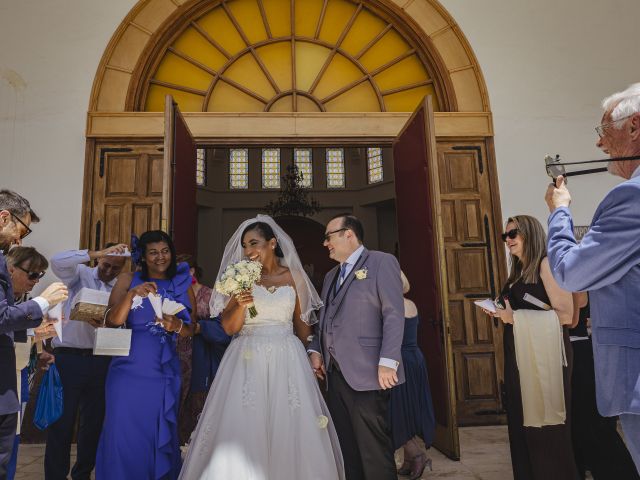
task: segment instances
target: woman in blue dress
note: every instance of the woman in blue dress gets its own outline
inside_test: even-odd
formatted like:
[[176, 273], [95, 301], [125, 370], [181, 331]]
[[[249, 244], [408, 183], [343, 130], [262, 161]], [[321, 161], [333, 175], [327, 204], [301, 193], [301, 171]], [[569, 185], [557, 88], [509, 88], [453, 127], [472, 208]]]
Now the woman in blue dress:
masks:
[[[425, 359], [417, 343], [417, 331], [419, 319], [417, 308], [411, 300], [405, 298], [405, 320], [404, 335], [401, 349], [402, 361], [404, 367], [406, 382], [391, 389], [390, 406], [390, 423], [392, 431], [392, 438], [395, 450], [404, 446], [404, 463], [398, 471], [399, 475], [408, 476], [412, 480], [419, 479], [427, 465], [431, 470], [431, 461], [421, 449], [415, 437], [419, 436], [423, 439], [426, 449], [430, 447], [434, 437], [435, 427], [434, 413], [431, 396]], [[409, 291], [410, 285], [405, 275], [401, 273], [403, 285], [403, 295]]]
[[[120, 274], [111, 294], [106, 320], [108, 326], [117, 327], [124, 325], [133, 331], [129, 356], [113, 358], [105, 386], [106, 412], [96, 460], [96, 480], [171, 480], [177, 478], [181, 466], [177, 422], [181, 381], [179, 360], [176, 350], [176, 337], [192, 335], [195, 328], [190, 316], [195, 301], [191, 287], [191, 277], [187, 263], [176, 264], [175, 248], [170, 237], [162, 231], [148, 231], [141, 236], [133, 254], [135, 262], [139, 255], [139, 272]], [[163, 319], [158, 319], [147, 296], [153, 293], [178, 302], [188, 307], [175, 315], [163, 315]]]

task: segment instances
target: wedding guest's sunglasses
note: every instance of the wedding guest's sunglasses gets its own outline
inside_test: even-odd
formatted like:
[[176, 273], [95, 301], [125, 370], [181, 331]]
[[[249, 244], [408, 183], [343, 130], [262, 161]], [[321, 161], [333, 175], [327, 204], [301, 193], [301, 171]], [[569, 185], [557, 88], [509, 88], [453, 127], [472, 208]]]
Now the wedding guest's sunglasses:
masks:
[[19, 266], [16, 267], [21, 270], [27, 274], [27, 278], [32, 281], [41, 279], [45, 274], [46, 273], [45, 271], [37, 272], [32, 272]]
[[501, 234], [502, 241], [506, 243], [507, 238], [511, 239], [515, 239], [519, 233], [519, 229], [515, 228]]

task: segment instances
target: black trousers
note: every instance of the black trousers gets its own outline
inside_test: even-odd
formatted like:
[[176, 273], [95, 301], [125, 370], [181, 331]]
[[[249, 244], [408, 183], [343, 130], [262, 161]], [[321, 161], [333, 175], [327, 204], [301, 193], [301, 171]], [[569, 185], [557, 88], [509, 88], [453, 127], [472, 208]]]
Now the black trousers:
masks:
[[111, 357], [93, 356], [86, 350], [62, 348], [54, 350], [56, 365], [59, 371], [63, 387], [64, 409], [61, 418], [49, 427], [45, 455], [45, 480], [66, 480], [70, 467], [70, 451], [76, 419], [79, 414], [77, 441], [77, 460], [71, 472], [72, 480], [88, 480], [95, 465], [96, 453], [105, 413], [105, 381]]
[[333, 368], [329, 375], [328, 405], [338, 436], [343, 455], [347, 480], [397, 480], [394, 452], [387, 417], [390, 394], [390, 390], [362, 391], [355, 391], [348, 385], [341, 372]]
[[6, 480], [7, 476], [7, 466], [11, 458], [16, 433], [18, 414], [16, 413], [10, 414], [0, 415], [0, 480]]
[[615, 480], [619, 479], [632, 480], [640, 479], [631, 456], [617, 431], [617, 417], [603, 417], [598, 413], [596, 401], [594, 364], [592, 345], [591, 339], [572, 342], [574, 361], [572, 377], [572, 435], [575, 459], [581, 478], [585, 479], [585, 471], [589, 470], [595, 480]]

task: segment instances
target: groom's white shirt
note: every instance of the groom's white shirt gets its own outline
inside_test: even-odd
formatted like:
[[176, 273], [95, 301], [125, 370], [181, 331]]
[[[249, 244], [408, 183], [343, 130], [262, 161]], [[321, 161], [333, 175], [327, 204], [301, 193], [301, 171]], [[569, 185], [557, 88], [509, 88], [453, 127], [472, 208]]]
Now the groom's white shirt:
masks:
[[[343, 264], [346, 264], [345, 268], [344, 279], [346, 279], [353, 269], [365, 248], [364, 245], [362, 245], [352, 253]], [[383, 366], [397, 370], [400, 363], [392, 359], [381, 357], [379, 360], [379, 365]], [[320, 354], [321, 353], [316, 351], [309, 348], [308, 353], [312, 352]], [[340, 264], [340, 268], [343, 266]]]

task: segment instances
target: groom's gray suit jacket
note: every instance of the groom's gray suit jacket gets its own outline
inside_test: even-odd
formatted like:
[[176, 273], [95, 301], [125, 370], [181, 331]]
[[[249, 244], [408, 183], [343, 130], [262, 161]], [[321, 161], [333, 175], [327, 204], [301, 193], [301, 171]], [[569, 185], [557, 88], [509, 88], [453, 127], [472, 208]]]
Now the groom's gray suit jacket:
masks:
[[[322, 292], [324, 306], [321, 310], [314, 338], [308, 348], [322, 353], [327, 372], [331, 356], [335, 359], [345, 379], [352, 388], [358, 391], [379, 390], [378, 373], [378, 365], [381, 357], [399, 361], [398, 373], [399, 383], [404, 382], [404, 373], [401, 361], [401, 349], [404, 327], [404, 306], [399, 264], [395, 257], [386, 253], [364, 249], [358, 260], [336, 294], [335, 287], [339, 273], [339, 266], [334, 267], [325, 277]], [[366, 270], [366, 279], [356, 279], [356, 271]]]

